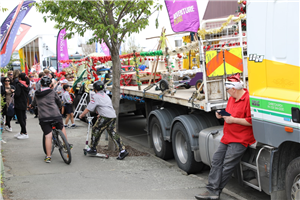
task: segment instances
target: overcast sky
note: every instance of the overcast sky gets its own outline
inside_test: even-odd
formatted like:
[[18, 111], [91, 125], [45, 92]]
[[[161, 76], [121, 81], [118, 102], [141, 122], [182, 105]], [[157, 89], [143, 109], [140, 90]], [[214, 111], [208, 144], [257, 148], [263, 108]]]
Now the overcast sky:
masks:
[[[174, 33], [171, 28], [169, 18], [167, 12], [166, 7], [163, 1], [160, 2], [163, 4], [163, 8], [159, 15], [159, 27], [157, 30], [155, 27], [155, 20], [157, 16], [157, 12], [150, 17], [149, 25], [146, 29], [139, 33], [134, 35], [138, 44], [142, 47], [146, 47], [147, 49], [151, 49], [156, 48], [158, 43], [158, 39], [145, 40], [147, 38], [157, 36], [159, 36], [163, 27], [167, 28], [166, 29], [166, 34]], [[47, 20], [47, 23], [44, 23], [42, 14], [36, 11], [34, 6], [27, 15], [22, 22], [28, 24], [32, 26], [31, 28], [20, 44], [17, 49], [29, 40], [40, 34], [57, 34], [58, 30], [53, 28], [56, 23], [49, 20]], [[4, 13], [0, 12], [0, 26], [9, 14], [18, 4], [19, 0], [0, 0], [0, 6], [8, 9], [8, 11]], [[202, 19], [208, 0], [197, 0], [200, 19]]]

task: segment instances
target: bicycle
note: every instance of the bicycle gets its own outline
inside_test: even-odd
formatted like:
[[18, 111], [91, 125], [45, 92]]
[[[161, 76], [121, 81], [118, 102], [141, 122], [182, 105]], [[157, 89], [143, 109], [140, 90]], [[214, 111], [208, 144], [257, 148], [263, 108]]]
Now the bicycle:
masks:
[[[66, 164], [70, 164], [71, 162], [71, 153], [69, 144], [66, 139], [64, 133], [60, 130], [55, 128], [58, 122], [56, 122], [55, 121], [51, 123], [52, 129], [52, 141], [51, 156], [55, 148], [58, 148], [61, 156], [64, 161]], [[43, 149], [46, 155], [45, 137], [45, 135], [43, 135]]]

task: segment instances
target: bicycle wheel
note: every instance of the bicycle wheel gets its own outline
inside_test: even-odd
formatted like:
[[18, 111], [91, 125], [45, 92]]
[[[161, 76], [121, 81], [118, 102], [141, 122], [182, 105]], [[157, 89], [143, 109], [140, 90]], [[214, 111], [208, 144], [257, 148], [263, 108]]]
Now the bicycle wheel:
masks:
[[62, 131], [60, 130], [56, 130], [58, 134], [57, 135], [59, 152], [60, 152], [62, 158], [66, 164], [70, 164], [71, 162], [71, 153], [70, 149], [69, 144], [66, 139]]
[[[43, 133], [43, 149], [45, 154], [47, 155], [46, 151], [45, 142], [45, 136]], [[52, 138], [52, 143], [51, 154], [51, 156], [54, 150], [54, 145], [53, 140]]]

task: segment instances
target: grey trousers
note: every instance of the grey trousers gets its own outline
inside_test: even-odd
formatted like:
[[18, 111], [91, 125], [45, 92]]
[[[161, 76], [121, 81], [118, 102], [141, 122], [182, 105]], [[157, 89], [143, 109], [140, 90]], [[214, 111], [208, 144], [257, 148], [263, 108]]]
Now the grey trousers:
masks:
[[240, 161], [247, 148], [248, 147], [246, 147], [239, 143], [231, 143], [227, 145], [222, 143], [220, 143], [220, 145], [218, 149], [215, 153], [213, 157], [211, 165], [211, 169], [208, 178], [208, 184], [206, 187], [208, 190], [216, 194], [216, 195], [220, 195], [223, 189], [230, 179], [233, 172], [235, 168]]

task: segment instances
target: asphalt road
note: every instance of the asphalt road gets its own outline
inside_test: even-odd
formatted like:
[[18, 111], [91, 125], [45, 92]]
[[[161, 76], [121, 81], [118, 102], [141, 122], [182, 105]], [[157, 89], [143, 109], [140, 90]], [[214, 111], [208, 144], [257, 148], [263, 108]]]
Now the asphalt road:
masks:
[[[136, 116], [132, 114], [127, 114], [119, 116], [119, 131], [122, 136], [139, 144], [143, 146], [148, 148], [148, 150], [154, 154], [153, 150], [149, 148], [147, 134], [145, 130], [146, 128], [146, 119], [142, 115]], [[226, 192], [233, 195], [238, 195], [237, 199], [258, 200], [270, 200], [270, 196], [264, 193], [265, 192], [260, 192], [250, 187], [244, 187], [239, 185], [236, 179], [232, 178], [225, 188]], [[206, 183], [210, 168], [207, 166], [202, 172], [195, 175], [201, 179]], [[176, 168], [178, 168], [175, 159], [167, 160], [167, 162]], [[136, 127], [133, 130], [132, 127]]]

